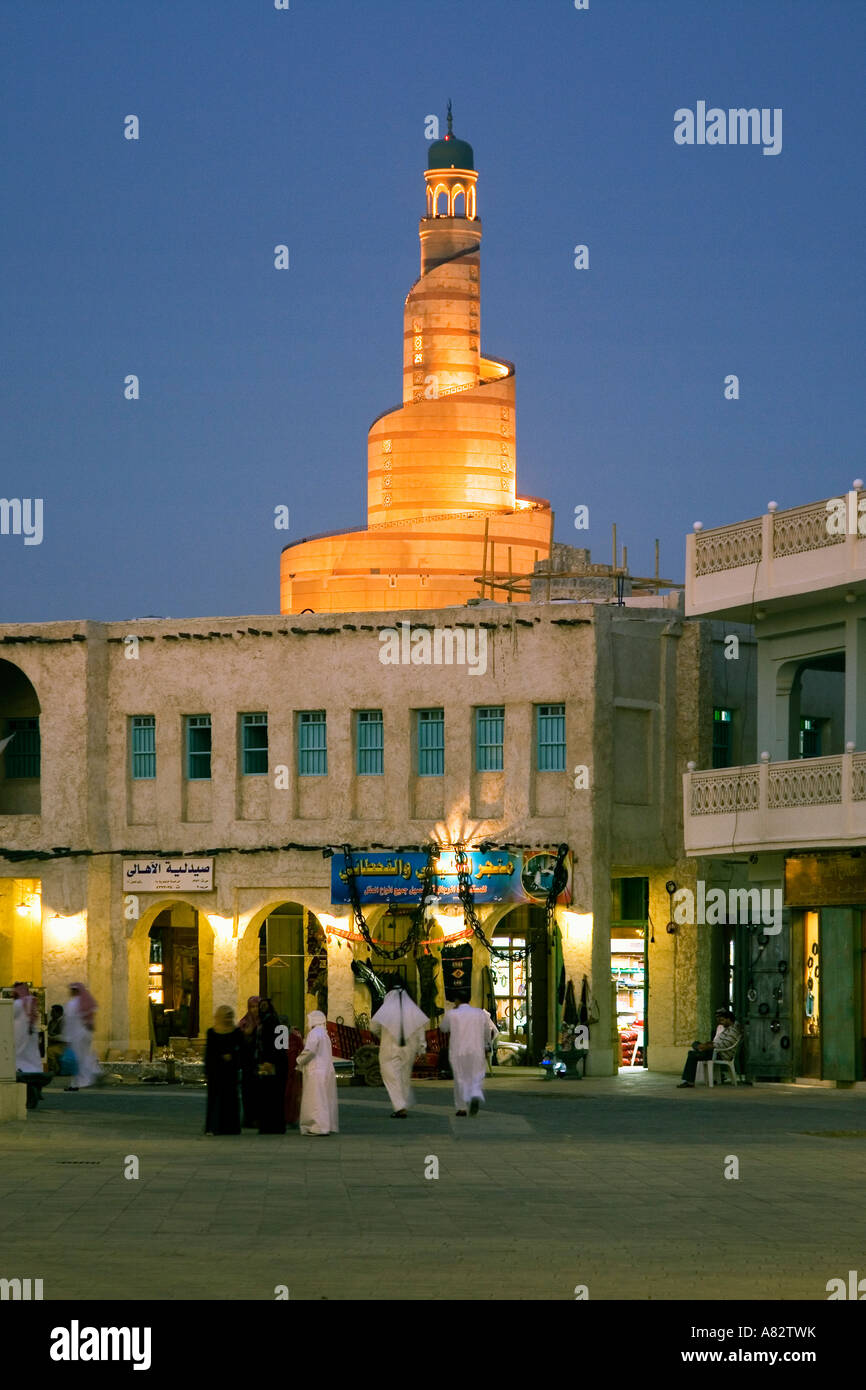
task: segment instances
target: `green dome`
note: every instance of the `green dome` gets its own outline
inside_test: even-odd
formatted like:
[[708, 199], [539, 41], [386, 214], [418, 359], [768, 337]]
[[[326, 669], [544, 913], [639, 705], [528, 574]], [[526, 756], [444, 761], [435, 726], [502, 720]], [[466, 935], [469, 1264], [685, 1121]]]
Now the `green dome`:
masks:
[[433, 170], [453, 168], [474, 170], [474, 155], [472, 147], [469, 143], [458, 138], [449, 132], [445, 137], [432, 143], [428, 156], [428, 169]]

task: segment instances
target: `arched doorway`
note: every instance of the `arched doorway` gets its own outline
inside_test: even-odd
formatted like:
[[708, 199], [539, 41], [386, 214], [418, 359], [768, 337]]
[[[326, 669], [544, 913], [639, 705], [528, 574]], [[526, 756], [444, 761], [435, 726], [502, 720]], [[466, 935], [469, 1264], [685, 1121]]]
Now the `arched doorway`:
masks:
[[538, 1064], [548, 1041], [548, 1013], [550, 944], [548, 938], [545, 909], [529, 905], [520, 905], [511, 910], [495, 926], [492, 942], [500, 954], [491, 957], [490, 964], [500, 1037], [506, 1053], [510, 1051], [518, 1064]]
[[307, 933], [314, 935], [317, 948], [324, 945], [324, 932], [313, 914], [297, 902], [284, 902], [269, 910], [258, 930], [258, 985], [255, 992], [272, 1000], [277, 1014], [291, 1025], [305, 1032], [306, 957]]
[[150, 905], [135, 922], [128, 938], [128, 1024], [119, 1016], [116, 1024], [118, 1037], [127, 1035], [129, 1049], [136, 1054], [167, 1045], [171, 1037], [186, 1040], [192, 1050], [199, 1051], [213, 1014], [215, 932], [206, 912], [181, 898], [169, 898]]
[[845, 652], [840, 652], [809, 658], [798, 665], [792, 685], [789, 701], [788, 755], [791, 759], [838, 755], [844, 751], [845, 737]]
[[0, 659], [0, 815], [21, 814], [39, 815], [41, 811], [41, 770], [40, 705], [34, 686], [21, 669], [5, 659]]
[[767, 747], [771, 747], [779, 760], [834, 756], [844, 751], [846, 734], [845, 671], [845, 651], [834, 652], [782, 661], [775, 672], [775, 725], [769, 722], [764, 735], [759, 731], [759, 739], [765, 737]]
[[148, 992], [153, 1042], [159, 1047], [167, 1046], [172, 1038], [198, 1039], [200, 1032], [199, 956], [199, 913], [185, 903], [176, 903], [159, 912], [149, 930]]

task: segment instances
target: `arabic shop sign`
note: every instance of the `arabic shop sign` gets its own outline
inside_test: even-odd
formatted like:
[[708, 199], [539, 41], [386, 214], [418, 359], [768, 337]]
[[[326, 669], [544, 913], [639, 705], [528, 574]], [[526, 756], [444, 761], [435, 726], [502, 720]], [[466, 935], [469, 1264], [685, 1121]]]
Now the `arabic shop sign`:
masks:
[[169, 890], [196, 891], [211, 891], [213, 887], [213, 858], [181, 858], [123, 860], [123, 877], [124, 891], [161, 892]]
[[[550, 887], [556, 856], [554, 850], [529, 853], [493, 851], [468, 853], [475, 905], [508, 902], [544, 905]], [[358, 851], [352, 857], [361, 904], [402, 903], [412, 907], [420, 902], [427, 856], [420, 852], [372, 852]], [[457, 864], [453, 851], [443, 851], [435, 862], [438, 900], [441, 905], [459, 904]], [[332, 905], [350, 904], [345, 854], [335, 853], [332, 859]], [[560, 905], [571, 902], [571, 855], [564, 861], [569, 874], [566, 889], [558, 898]]]

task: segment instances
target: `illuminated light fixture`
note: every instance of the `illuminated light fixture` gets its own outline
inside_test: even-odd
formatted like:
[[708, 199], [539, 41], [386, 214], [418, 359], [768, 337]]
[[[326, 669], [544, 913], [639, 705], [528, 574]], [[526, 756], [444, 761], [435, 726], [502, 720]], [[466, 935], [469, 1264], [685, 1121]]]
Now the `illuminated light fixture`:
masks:
[[84, 913], [71, 914], [66, 917], [56, 912], [51, 917], [50, 922], [57, 937], [62, 940], [71, 941], [78, 937], [84, 936], [86, 932], [86, 917]]
[[453, 851], [460, 847], [471, 853], [478, 848], [478, 840], [482, 826], [486, 826], [489, 822], [465, 820], [460, 813], [452, 813], [445, 821], [438, 822], [431, 837], [433, 844], [441, 846], [440, 855], [440, 864], [443, 851]]
[[216, 913], [205, 913], [207, 919], [214, 933], [215, 938], [223, 942], [227, 942], [233, 938], [233, 918], [220, 915]]
[[327, 931], [333, 931], [346, 932], [351, 930], [353, 925], [353, 919], [349, 917], [339, 918], [330, 914], [317, 912], [314, 915], [322, 927]]
[[27, 916], [30, 912], [30, 905], [26, 899], [22, 899], [16, 907], [16, 913], [20, 916]]
[[591, 942], [593, 929], [593, 913], [583, 913], [570, 910], [563, 910], [561, 916], [564, 929], [565, 939], [581, 945], [587, 945]]

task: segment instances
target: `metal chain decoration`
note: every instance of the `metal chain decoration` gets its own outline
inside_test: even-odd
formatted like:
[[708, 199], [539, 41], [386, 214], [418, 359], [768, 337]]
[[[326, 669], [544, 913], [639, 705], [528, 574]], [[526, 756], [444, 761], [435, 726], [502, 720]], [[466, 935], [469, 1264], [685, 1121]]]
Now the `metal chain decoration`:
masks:
[[486, 935], [478, 917], [474, 901], [474, 892], [471, 879], [471, 872], [465, 846], [461, 843], [455, 847], [455, 858], [457, 866], [458, 886], [458, 894], [463, 907], [465, 924], [494, 957], [501, 960], [510, 960], [512, 953], [510, 949], [502, 950], [496, 948]]
[[[493, 945], [484, 932], [476, 912], [467, 852], [463, 843], [455, 847], [458, 878], [458, 892], [464, 908], [464, 919], [468, 927], [495, 958], [503, 960], [511, 959], [513, 953], [510, 949], [500, 950]], [[565, 865], [565, 859], [569, 851], [569, 846], [563, 842], [558, 847], [555, 863], [552, 870], [551, 885], [547, 894], [545, 906], [547, 939], [551, 941], [557, 899], [568, 884], [568, 871]], [[527, 936], [527, 944], [523, 953], [528, 955], [530, 947]]]
[[555, 924], [555, 910], [557, 899], [567, 886], [568, 882], [568, 872], [565, 862], [570, 847], [566, 843], [562, 843], [558, 846], [556, 858], [551, 877], [551, 885], [548, 891], [545, 906], [547, 931], [548, 939], [552, 939], [552, 929]]
[[420, 902], [411, 911], [412, 924], [405, 940], [393, 948], [383, 946], [372, 938], [364, 916], [359, 896], [351, 847], [344, 843], [343, 850], [345, 859], [346, 879], [355, 923], [365, 942], [374, 954], [384, 959], [395, 961], [402, 958], [414, 947], [427, 939], [426, 914], [428, 900], [435, 892], [437, 847], [432, 845], [427, 847], [427, 861], [423, 872]]

